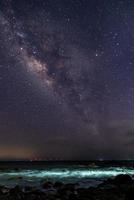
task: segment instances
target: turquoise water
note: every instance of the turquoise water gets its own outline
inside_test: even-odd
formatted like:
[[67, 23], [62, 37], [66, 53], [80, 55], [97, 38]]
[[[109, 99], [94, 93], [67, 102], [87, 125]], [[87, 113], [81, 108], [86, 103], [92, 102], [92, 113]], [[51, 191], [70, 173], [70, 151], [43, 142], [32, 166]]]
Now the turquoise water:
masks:
[[26, 185], [39, 186], [44, 182], [47, 180], [56, 181], [61, 181], [65, 183], [69, 182], [74, 183], [78, 183], [83, 186], [94, 186], [96, 185], [105, 179], [116, 176], [120, 174], [125, 174], [134, 175], [134, 170], [133, 168], [119, 167], [89, 167], [85, 166], [80, 167], [78, 166], [75, 166], [71, 167], [64, 167], [54, 168], [54, 167], [42, 169], [30, 169], [10, 170], [1, 170], [0, 173], [0, 185], [13, 186], [17, 184], [22, 185]]

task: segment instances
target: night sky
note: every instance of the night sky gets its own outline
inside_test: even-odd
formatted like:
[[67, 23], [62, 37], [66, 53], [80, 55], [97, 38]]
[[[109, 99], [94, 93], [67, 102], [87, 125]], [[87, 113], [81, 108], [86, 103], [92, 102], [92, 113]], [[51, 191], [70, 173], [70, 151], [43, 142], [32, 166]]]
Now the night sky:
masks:
[[0, 159], [59, 159], [76, 160], [99, 159], [134, 159], [134, 0], [0, 0]]

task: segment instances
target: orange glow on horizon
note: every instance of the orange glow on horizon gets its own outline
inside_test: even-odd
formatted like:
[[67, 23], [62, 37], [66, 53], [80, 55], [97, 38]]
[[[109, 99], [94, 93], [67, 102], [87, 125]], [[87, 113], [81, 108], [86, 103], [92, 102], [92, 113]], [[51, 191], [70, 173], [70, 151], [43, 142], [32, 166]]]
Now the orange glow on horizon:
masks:
[[0, 159], [28, 159], [33, 156], [33, 151], [30, 149], [19, 147], [21, 148], [17, 147], [6, 147], [8, 148], [4, 147], [0, 147]]

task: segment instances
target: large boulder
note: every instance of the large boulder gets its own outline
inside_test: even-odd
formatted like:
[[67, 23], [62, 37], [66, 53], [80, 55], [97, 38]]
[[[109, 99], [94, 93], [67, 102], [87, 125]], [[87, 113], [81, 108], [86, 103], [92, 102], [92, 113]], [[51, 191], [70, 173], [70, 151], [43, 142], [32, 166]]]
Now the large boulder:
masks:
[[125, 174], [127, 175], [120, 174], [122, 175], [117, 175], [114, 179], [112, 178], [107, 178], [109, 179], [102, 181], [104, 182], [99, 185], [101, 187], [110, 187], [124, 185], [128, 185], [133, 184], [133, 180], [132, 179], [129, 175]]
[[132, 184], [133, 182], [132, 178], [128, 175], [127, 174], [125, 175], [121, 175], [123, 174], [116, 176], [114, 180], [113, 179], [113, 183], [118, 185], [127, 184], [125, 185], [129, 184]]

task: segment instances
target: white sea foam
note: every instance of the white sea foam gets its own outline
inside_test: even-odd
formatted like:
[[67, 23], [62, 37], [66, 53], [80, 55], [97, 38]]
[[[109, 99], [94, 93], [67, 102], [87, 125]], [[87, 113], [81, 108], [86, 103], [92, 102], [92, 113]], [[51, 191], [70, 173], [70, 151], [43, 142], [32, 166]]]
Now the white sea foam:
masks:
[[90, 183], [90, 185], [94, 185], [103, 180], [107, 178], [116, 176], [120, 174], [125, 174], [134, 175], [134, 169], [132, 168], [117, 167], [103, 168], [93, 168], [81, 167], [83, 168], [77, 167], [73, 168], [69, 167], [70, 168], [66, 168], [62, 167], [64, 168], [56, 168], [37, 170], [33, 169], [29, 170], [16, 170], [18, 171], [12, 170], [8, 170], [0, 171], [0, 184], [3, 184], [8, 186], [13, 185], [19, 184], [21, 185], [25, 184], [32, 185], [40, 185], [42, 181], [49, 180], [55, 181], [72, 182], [87, 183], [85, 184]]

